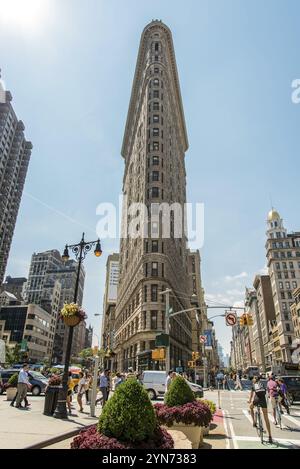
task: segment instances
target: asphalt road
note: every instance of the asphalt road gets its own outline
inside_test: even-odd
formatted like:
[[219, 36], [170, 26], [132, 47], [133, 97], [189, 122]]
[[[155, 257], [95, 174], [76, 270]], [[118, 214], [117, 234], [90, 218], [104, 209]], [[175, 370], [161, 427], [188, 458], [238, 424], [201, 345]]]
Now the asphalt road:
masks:
[[[223, 412], [225, 431], [227, 435], [227, 440], [226, 445], [228, 449], [300, 449], [300, 403], [290, 407], [290, 415], [283, 414], [282, 419], [282, 431], [279, 427], [275, 427], [272, 412], [271, 405], [268, 406], [269, 417], [271, 424], [271, 431], [274, 442], [273, 444], [267, 443], [268, 439], [267, 432], [265, 436], [266, 443], [262, 445], [258, 436], [255, 428], [253, 428], [250, 414], [248, 401], [250, 393], [246, 390], [242, 391], [222, 391], [220, 393], [220, 406]], [[218, 405], [218, 391], [205, 391], [205, 398], [212, 400]]]

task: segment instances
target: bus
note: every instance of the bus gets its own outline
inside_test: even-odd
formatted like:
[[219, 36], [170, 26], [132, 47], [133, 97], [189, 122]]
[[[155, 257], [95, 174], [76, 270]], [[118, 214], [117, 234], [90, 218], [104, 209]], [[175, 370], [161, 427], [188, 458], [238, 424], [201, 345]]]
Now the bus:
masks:
[[257, 366], [250, 366], [245, 369], [244, 374], [247, 375], [248, 379], [252, 379], [254, 376], [258, 376], [260, 374], [259, 367]]

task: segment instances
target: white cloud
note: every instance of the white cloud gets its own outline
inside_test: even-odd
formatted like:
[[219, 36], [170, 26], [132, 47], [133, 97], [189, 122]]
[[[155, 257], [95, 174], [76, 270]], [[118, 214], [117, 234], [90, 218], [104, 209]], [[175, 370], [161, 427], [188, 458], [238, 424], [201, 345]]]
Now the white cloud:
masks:
[[228, 282], [236, 281], [237, 280], [248, 277], [250, 275], [246, 272], [241, 272], [241, 273], [234, 276], [231, 276], [229, 275], [225, 277], [225, 280]]
[[268, 275], [268, 269], [266, 264], [264, 267], [259, 270], [259, 274], [262, 275]]

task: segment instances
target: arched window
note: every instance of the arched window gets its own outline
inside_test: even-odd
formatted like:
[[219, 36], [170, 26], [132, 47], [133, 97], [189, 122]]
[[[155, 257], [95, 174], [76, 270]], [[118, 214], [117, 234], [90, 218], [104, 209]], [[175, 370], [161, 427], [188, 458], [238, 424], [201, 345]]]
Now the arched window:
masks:
[[153, 81], [153, 85], [155, 86], [159, 86], [159, 79], [157, 78], [156, 77]]

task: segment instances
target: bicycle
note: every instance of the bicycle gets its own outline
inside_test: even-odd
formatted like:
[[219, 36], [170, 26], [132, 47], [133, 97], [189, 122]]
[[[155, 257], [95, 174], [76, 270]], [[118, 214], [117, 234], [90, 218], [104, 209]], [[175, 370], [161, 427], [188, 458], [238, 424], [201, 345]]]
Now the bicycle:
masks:
[[263, 435], [265, 432], [262, 421], [261, 410], [259, 409], [261, 409], [260, 405], [256, 405], [255, 408], [255, 415], [254, 413], [255, 419], [255, 424], [257, 432], [262, 444], [264, 443]]

